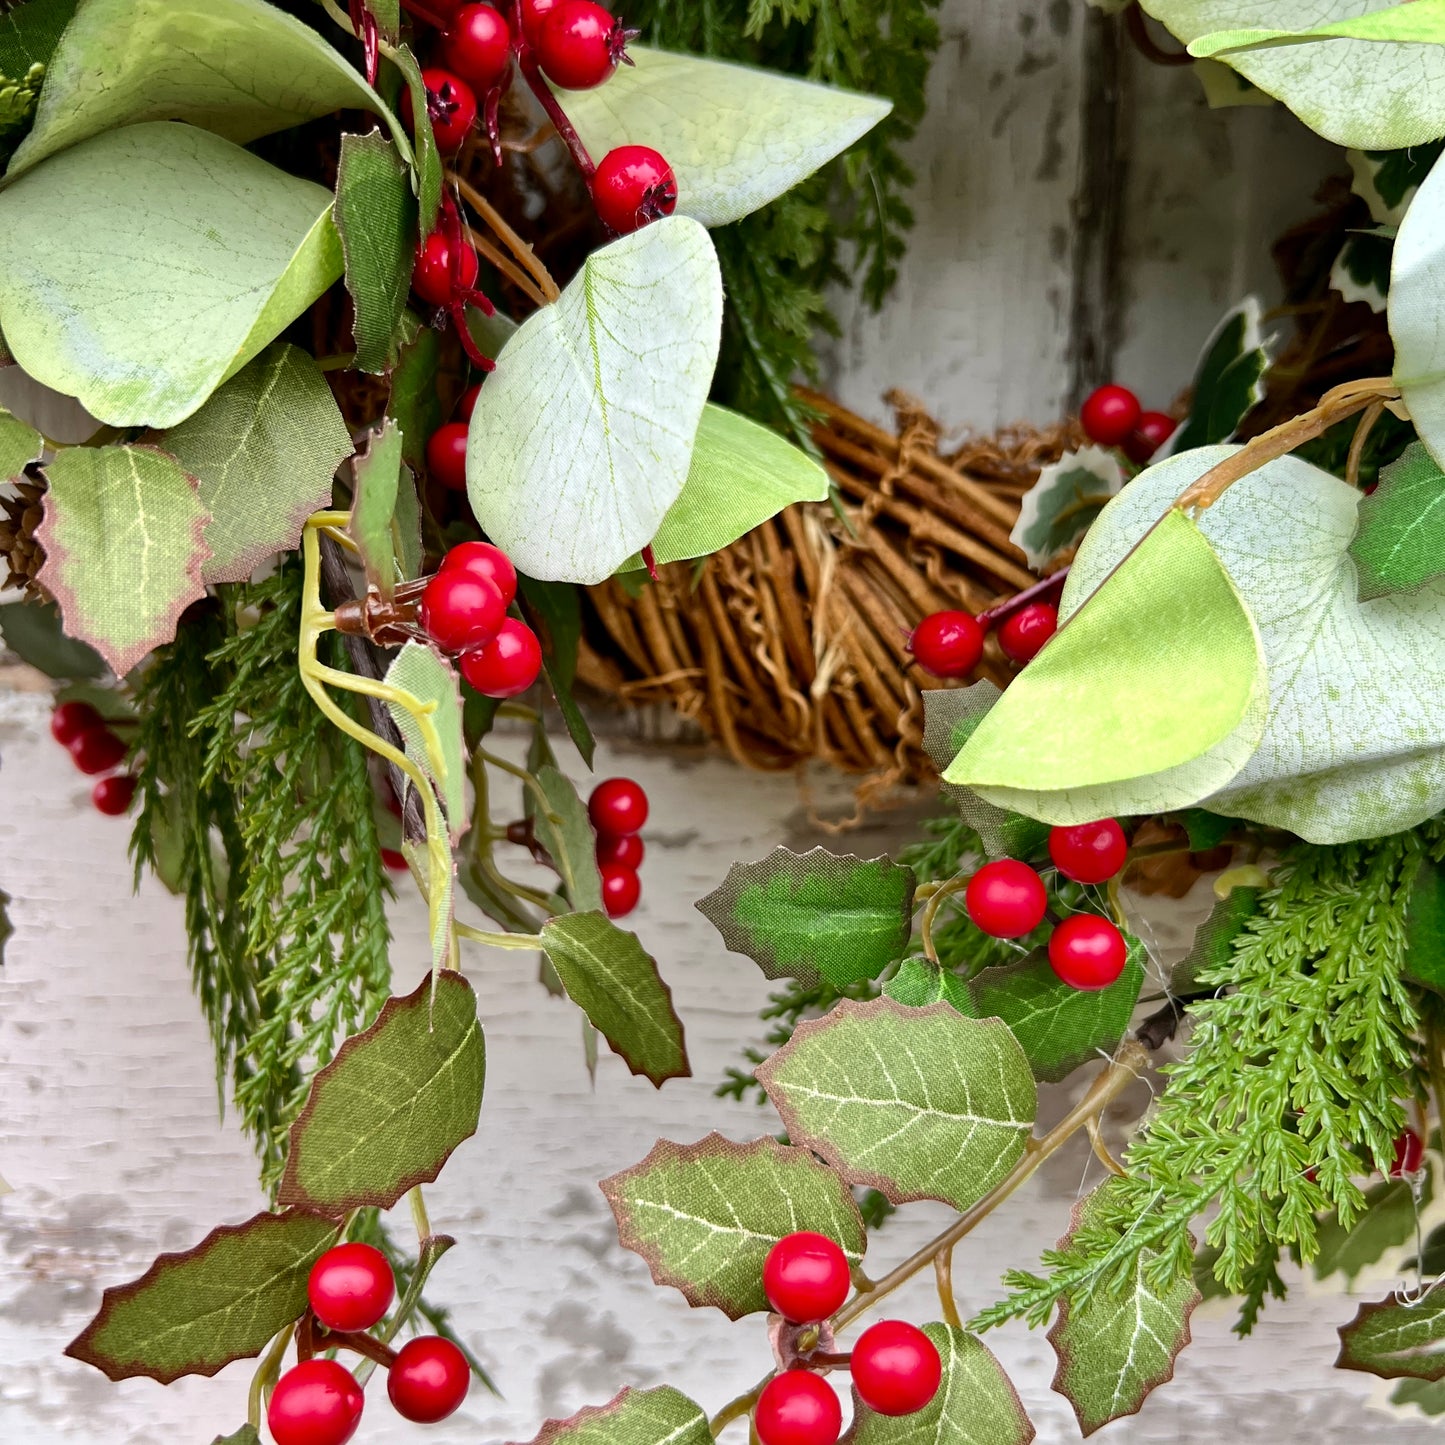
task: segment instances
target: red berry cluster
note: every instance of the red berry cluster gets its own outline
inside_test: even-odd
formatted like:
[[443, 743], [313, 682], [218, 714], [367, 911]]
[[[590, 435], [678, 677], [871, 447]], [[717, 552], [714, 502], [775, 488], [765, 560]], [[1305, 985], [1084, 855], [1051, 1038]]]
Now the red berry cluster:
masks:
[[[350, 1337], [363, 1335], [383, 1320], [395, 1296], [394, 1276], [383, 1254], [364, 1243], [348, 1243], [328, 1250], [313, 1267], [308, 1280], [309, 1316], [305, 1325], [317, 1324], [326, 1333], [314, 1340], [317, 1348], [358, 1347]], [[358, 1428], [364, 1403], [364, 1392], [353, 1374], [334, 1359], [306, 1358], [280, 1377], [270, 1398], [267, 1421], [276, 1445], [345, 1445]], [[464, 1401], [470, 1382], [469, 1366], [459, 1347], [437, 1335], [414, 1338], [393, 1355], [378, 1342], [369, 1341], [388, 1362], [387, 1393], [397, 1412], [410, 1422], [433, 1423], [451, 1415]]]
[[54, 739], [67, 749], [79, 770], [87, 775], [108, 774], [94, 783], [91, 800], [98, 811], [109, 816], [123, 815], [130, 806], [136, 786], [134, 776], [115, 772], [125, 758], [128, 750], [124, 741], [112, 730], [94, 707], [82, 701], [71, 701], [59, 704], [52, 713], [50, 729]]
[[1162, 412], [1143, 410], [1137, 396], [1125, 387], [1111, 383], [1095, 389], [1083, 403], [1080, 414], [1081, 425], [1089, 439], [1100, 446], [1121, 448], [1131, 461], [1141, 466], [1147, 464], [1161, 445], [1172, 435], [1177, 425], [1173, 418]]
[[430, 475], [446, 489], [460, 492], [466, 490], [466, 463], [468, 428], [480, 391], [480, 384], [468, 388], [457, 403], [454, 419], [441, 426], [428, 440], [426, 451], [427, 468]]
[[[991, 622], [987, 614], [977, 617], [961, 610], [943, 610], [924, 617], [910, 636], [908, 647], [918, 665], [931, 674], [946, 679], [962, 678], [972, 671], [983, 657], [984, 641]], [[1033, 659], [1058, 629], [1058, 609], [1048, 602], [1033, 602], [1011, 612], [997, 624], [996, 632], [1000, 647], [1011, 660], [1022, 665]]]
[[[911, 1415], [927, 1407], [939, 1390], [943, 1368], [936, 1348], [923, 1332], [903, 1321], [883, 1321], [863, 1333], [847, 1361], [858, 1396], [873, 1412], [894, 1417]], [[793, 1326], [819, 1325], [842, 1306], [851, 1291], [851, 1275], [845, 1254], [833, 1240], [815, 1233], [801, 1232], [785, 1237], [770, 1252], [762, 1272], [765, 1293], [774, 1310]], [[755, 1406], [754, 1425], [761, 1445], [835, 1445], [842, 1431], [842, 1410], [836, 1393], [803, 1359], [770, 1381]]]
[[443, 651], [458, 656], [461, 675], [478, 693], [501, 700], [521, 694], [535, 682], [542, 668], [542, 653], [537, 637], [525, 623], [506, 614], [518, 590], [516, 572], [506, 555], [490, 543], [475, 541], [452, 547], [422, 593], [418, 618], [425, 633]]
[[612, 778], [599, 783], [590, 796], [588, 806], [589, 817], [596, 835], [596, 859], [601, 879], [604, 908], [610, 917], [617, 918], [631, 913], [640, 901], [641, 889], [639, 870], [645, 854], [645, 846], [639, 834], [648, 817], [649, 808], [647, 796], [639, 784], [628, 778]]

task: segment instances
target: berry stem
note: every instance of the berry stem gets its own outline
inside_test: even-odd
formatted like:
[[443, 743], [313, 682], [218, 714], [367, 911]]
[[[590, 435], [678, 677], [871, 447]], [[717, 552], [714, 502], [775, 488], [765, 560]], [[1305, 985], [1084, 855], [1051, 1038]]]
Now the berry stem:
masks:
[[958, 1308], [952, 1280], [954, 1245], [950, 1244], [938, 1250], [934, 1257], [936, 1284], [941, 1309], [945, 1322], [954, 1329], [962, 1329], [963, 1325]]
[[401, 0], [402, 8], [417, 19], [430, 26], [440, 31], [445, 31], [447, 27], [447, 22], [437, 14], [414, 0]]
[[512, 7], [513, 21], [512, 30], [514, 47], [519, 68], [528, 85], [569, 150], [590, 191], [596, 167], [586, 148], [556, 97], [542, 75], [530, 43], [526, 37], [523, 25], [521, 0], [514, 0]]
[[924, 907], [919, 926], [920, 942], [926, 958], [937, 966], [941, 966], [934, 941], [934, 929], [938, 913], [949, 896], [965, 891], [973, 874], [959, 875], [936, 886]]
[[296, 1325], [288, 1325], [280, 1331], [271, 1344], [257, 1369], [250, 1386], [248, 1397], [248, 1421], [253, 1428], [259, 1431], [271, 1389], [279, 1377], [284, 1358], [296, 1329]]
[[523, 240], [485, 196], [455, 171], [447, 171], [446, 181], [457, 190], [469, 206], [487, 225], [512, 254], [518, 264], [529, 273], [536, 287], [548, 302], [556, 300], [560, 294], [560, 289], [546, 266], [536, 254], [532, 246]]
[[1064, 567], [1030, 587], [976, 615], [976, 621], [987, 631], [1029, 605], [1046, 597], [1055, 590], [1061, 590], [1069, 574], [1069, 567]]

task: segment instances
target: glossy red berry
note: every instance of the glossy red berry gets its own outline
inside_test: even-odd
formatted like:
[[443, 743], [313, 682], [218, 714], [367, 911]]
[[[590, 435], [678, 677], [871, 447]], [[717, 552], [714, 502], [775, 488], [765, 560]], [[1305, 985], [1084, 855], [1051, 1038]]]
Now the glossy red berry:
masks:
[[1032, 660], [1055, 633], [1058, 626], [1058, 610], [1049, 603], [1033, 603], [1013, 614], [998, 627], [998, 641], [1005, 655], [1015, 662], [1022, 664]]
[[1413, 1129], [1407, 1128], [1395, 1142], [1393, 1161], [1389, 1172], [1392, 1178], [1400, 1178], [1417, 1173], [1423, 1164], [1424, 1153], [1424, 1144], [1420, 1135]]
[[1177, 422], [1165, 413], [1155, 411], [1144, 411], [1123, 445], [1126, 456], [1137, 465], [1145, 465], [1176, 430]]
[[501, 549], [488, 542], [474, 541], [459, 544], [449, 549], [441, 564], [441, 571], [462, 570], [472, 575], [492, 582], [502, 594], [505, 604], [510, 606], [517, 592], [517, 575], [511, 562]]
[[1110, 921], [1094, 914], [1081, 913], [1070, 916], [1054, 928], [1048, 943], [1049, 961], [1056, 975], [1070, 987], [1083, 991], [1101, 990], [1113, 984], [1123, 972], [1127, 959], [1127, 945], [1118, 928]]
[[276, 1445], [344, 1445], [354, 1434], [360, 1421], [364, 1400], [363, 1391], [353, 1375], [338, 1362], [322, 1358], [314, 1358], [297, 1364], [277, 1381], [268, 1409], [267, 1422]]
[[620, 23], [595, 0], [562, 0], [541, 23], [534, 42], [538, 61], [547, 78], [564, 89], [583, 90], [599, 86], [614, 73], [625, 52], [625, 31]]
[[661, 154], [645, 145], [627, 145], [610, 150], [598, 165], [591, 183], [593, 200], [599, 219], [615, 233], [628, 234], [675, 211], [678, 199], [678, 188], [673, 170]]
[[615, 865], [601, 865], [599, 869], [603, 906], [610, 918], [620, 918], [628, 915], [636, 908], [641, 896], [641, 883], [638, 873], [632, 869]]
[[864, 1332], [853, 1349], [851, 1367], [853, 1382], [860, 1398], [874, 1412], [888, 1416], [902, 1416], [916, 1413], [932, 1402], [940, 1387], [942, 1375], [941, 1358], [931, 1340], [917, 1327], [902, 1321], [882, 1321]]
[[506, 617], [506, 604], [496, 585], [465, 570], [440, 571], [429, 581], [421, 597], [419, 620], [428, 637], [445, 652], [459, 654], [491, 642], [498, 634]]
[[466, 461], [468, 428], [464, 422], [452, 422], [442, 425], [428, 440], [426, 450], [427, 467], [431, 476], [447, 489], [457, 491], [466, 491]]
[[948, 610], [934, 613], [922, 619], [911, 635], [909, 647], [915, 659], [924, 670], [939, 678], [960, 678], [970, 672], [983, 656], [984, 630], [971, 614], [958, 610]]
[[364, 1243], [352, 1242], [334, 1247], [321, 1256], [313, 1266], [308, 1279], [308, 1298], [315, 1317], [331, 1331], [368, 1331], [384, 1317], [394, 1298], [395, 1286], [392, 1270], [384, 1255], [374, 1247]]
[[638, 833], [646, 822], [649, 811], [648, 799], [641, 785], [628, 778], [611, 778], [598, 783], [590, 795], [588, 805], [589, 817], [595, 830], [602, 836], [619, 836]]
[[506, 699], [526, 691], [536, 680], [542, 669], [541, 648], [536, 636], [526, 624], [507, 617], [495, 638], [481, 647], [465, 652], [458, 662], [462, 675], [475, 690], [487, 696]]
[[434, 1423], [452, 1414], [464, 1402], [470, 1383], [470, 1370], [465, 1357], [455, 1344], [439, 1336], [422, 1336], [411, 1340], [401, 1348], [388, 1373], [387, 1391], [392, 1404], [405, 1419], [418, 1423]]
[[120, 816], [128, 810], [133, 799], [136, 787], [135, 778], [127, 774], [120, 774], [100, 779], [94, 786], [92, 792], [93, 806], [101, 813], [108, 816]]
[[610, 866], [638, 871], [645, 857], [645, 844], [639, 835], [605, 835], [598, 838], [596, 845], [596, 861], [600, 867]]
[[522, 30], [527, 41], [535, 46], [540, 35], [542, 26], [546, 19], [563, 0], [522, 0]]
[[1005, 857], [986, 864], [975, 873], [968, 883], [965, 894], [966, 911], [971, 919], [984, 933], [1001, 938], [1016, 938], [1031, 932], [1042, 922], [1047, 906], [1047, 894], [1040, 875], [1026, 863]]
[[489, 4], [473, 3], [462, 5], [447, 28], [444, 51], [448, 67], [477, 92], [485, 92], [504, 81], [511, 69], [511, 35], [506, 20]]
[[1127, 861], [1128, 845], [1119, 823], [1112, 818], [1075, 826], [1057, 826], [1051, 829], [1048, 842], [1049, 855], [1059, 871], [1072, 880], [1086, 884], [1101, 884], [1119, 873]]
[[480, 383], [472, 386], [462, 393], [456, 407], [456, 420], [465, 423], [469, 423], [473, 414], [480, 393], [481, 387]]
[[390, 871], [401, 873], [410, 871], [409, 865], [405, 857], [400, 851], [384, 847], [380, 850], [383, 866]]
[[1101, 446], [1114, 447], [1122, 445], [1140, 421], [1142, 413], [1137, 395], [1118, 384], [1107, 384], [1096, 389], [1083, 403], [1080, 414], [1081, 426], [1090, 440]]
[[450, 304], [457, 288], [464, 291], [475, 286], [479, 272], [479, 263], [476, 251], [468, 244], [463, 243], [457, 263], [457, 274], [454, 287], [451, 248], [442, 232], [434, 232], [418, 245], [412, 280], [412, 288], [420, 297], [438, 307]]
[[828, 1318], [842, 1306], [851, 1291], [851, 1273], [846, 1255], [834, 1240], [813, 1232], [798, 1232], [785, 1237], [775, 1244], [766, 1259], [763, 1272], [764, 1291], [773, 1309], [794, 1324], [813, 1324]]
[[50, 729], [53, 738], [63, 746], [68, 746], [74, 738], [84, 732], [104, 726], [104, 720], [96, 708], [82, 701], [69, 701], [58, 705], [51, 714]]
[[774, 1378], [763, 1391], [755, 1408], [754, 1424], [761, 1445], [835, 1445], [842, 1431], [842, 1409], [834, 1390], [819, 1376], [803, 1370], [790, 1370]]
[[427, 111], [438, 149], [444, 154], [451, 154], [460, 149], [476, 120], [477, 114], [477, 101], [471, 86], [459, 76], [443, 68], [429, 68], [421, 72], [427, 99]]
[[103, 726], [89, 729], [76, 735], [66, 746], [80, 772], [91, 775], [107, 772], [121, 764], [127, 754], [127, 746], [121, 738], [108, 728]]

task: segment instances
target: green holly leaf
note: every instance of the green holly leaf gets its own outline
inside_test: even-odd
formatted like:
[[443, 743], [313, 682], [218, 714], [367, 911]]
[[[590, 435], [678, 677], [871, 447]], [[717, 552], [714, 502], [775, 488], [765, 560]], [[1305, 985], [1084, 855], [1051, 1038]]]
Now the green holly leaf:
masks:
[[1331, 266], [1330, 285], [1346, 304], [1363, 301], [1377, 315], [1386, 312], [1393, 255], [1393, 235], [1357, 233], [1347, 237]]
[[467, 827], [466, 761], [462, 723], [462, 708], [457, 675], [450, 662], [430, 644], [410, 640], [400, 649], [387, 671], [385, 684], [407, 695], [424, 710], [425, 722], [398, 702], [387, 703], [405, 743], [407, 755], [422, 768], [435, 785], [449, 824], [453, 843]]
[[1352, 190], [1367, 202], [1372, 219], [1379, 225], [1398, 227], [1413, 196], [1445, 149], [1445, 140], [1436, 140], [1401, 150], [1369, 151], [1350, 151], [1347, 156], [1352, 172]]
[[1445, 474], [1422, 443], [1412, 443], [1396, 461], [1381, 470], [1377, 490], [1360, 501], [1357, 532], [1348, 549], [1358, 571], [1358, 597], [1363, 601], [1393, 593], [1411, 591], [1445, 576]]
[[1410, 1378], [1433, 1382], [1445, 1379], [1445, 1292], [1434, 1289], [1408, 1301], [1394, 1294], [1379, 1302], [1362, 1304], [1353, 1320], [1339, 1329], [1341, 1348], [1335, 1367], [1369, 1373], [1384, 1379]]
[[665, 142], [678, 184], [678, 212], [711, 227], [733, 222], [776, 199], [853, 144], [889, 114], [891, 102], [759, 69], [634, 46], [628, 49], [634, 65], [620, 70], [604, 85], [588, 91], [563, 93], [566, 112], [593, 155], [601, 156], [619, 145]]
[[1429, 1171], [1420, 1176], [1422, 1194], [1417, 1200], [1414, 1181], [1403, 1179], [1381, 1181], [1365, 1191], [1363, 1209], [1346, 1227], [1335, 1214], [1323, 1219], [1318, 1228], [1318, 1252], [1311, 1264], [1318, 1280], [1339, 1273], [1352, 1284], [1357, 1275], [1395, 1249], [1415, 1241], [1421, 1211], [1429, 1202], [1431, 1191]]
[[852, 1193], [840, 1177], [805, 1150], [782, 1145], [770, 1137], [739, 1145], [715, 1133], [690, 1146], [660, 1141], [642, 1162], [602, 1181], [600, 1186], [616, 1216], [621, 1244], [646, 1259], [655, 1283], [679, 1289], [693, 1307], [714, 1306], [734, 1320], [770, 1309], [762, 1284], [763, 1265], [774, 1244], [791, 1233], [807, 1230], [835, 1240], [856, 1267], [866, 1247], [866, 1232]]
[[[1132, 1279], [1120, 1290], [1095, 1289], [1082, 1304], [1065, 1297], [1047, 1337], [1059, 1361], [1051, 1387], [1071, 1401], [1082, 1434], [1087, 1437], [1113, 1420], [1137, 1413], [1150, 1393], [1173, 1377], [1175, 1359], [1190, 1340], [1190, 1318], [1201, 1297], [1188, 1273], [1163, 1292], [1148, 1284], [1147, 1276], [1156, 1251], [1140, 1250]], [[1070, 1232], [1060, 1244], [1061, 1249], [1087, 1219], [1113, 1181], [1108, 1181], [1075, 1205]]]
[[1445, 1382], [1431, 1382], [1409, 1379], [1400, 1382], [1389, 1395], [1389, 1403], [1398, 1406], [1413, 1405], [1426, 1415], [1433, 1417], [1445, 1414]]
[[209, 553], [202, 538], [208, 515], [197, 495], [197, 485], [174, 458], [147, 446], [65, 447], [48, 464], [43, 521], [35, 534], [47, 557], [37, 580], [58, 602], [67, 635], [94, 646], [118, 676], [123, 676], [154, 647], [171, 639], [184, 608], [205, 594], [201, 573]]
[[331, 193], [309, 181], [297, 179], [207, 131], [169, 122], [122, 127], [74, 146], [0, 193], [0, 265], [7, 282], [0, 294], [0, 328], [18, 363], [35, 379], [79, 400], [95, 416], [110, 425], [172, 427], [196, 411], [222, 382], [235, 374], [341, 275], [342, 256], [330, 215]]
[[405, 318], [405, 328], [411, 339], [401, 344], [397, 366], [392, 374], [392, 391], [387, 413], [400, 425], [403, 436], [403, 457], [416, 474], [425, 470], [425, 442], [443, 423], [437, 380], [441, 349], [440, 335], [433, 329], [422, 325], [408, 312]]
[[262, 1445], [257, 1429], [247, 1424], [231, 1435], [224, 1437], [217, 1436], [211, 1445]]
[[22, 478], [28, 466], [40, 460], [44, 450], [44, 441], [37, 430], [0, 407], [0, 481], [13, 481]]
[[[375, 587], [386, 601], [393, 599], [398, 571], [398, 504], [402, 490], [404, 433], [389, 416], [378, 429], [367, 434], [353, 461], [353, 497], [348, 532], [357, 547], [368, 585]], [[408, 474], [406, 486], [409, 490], [412, 482]]]
[[1252, 887], [1235, 887], [1222, 899], [1216, 900], [1208, 917], [1197, 927], [1189, 953], [1174, 968], [1170, 982], [1170, 993], [1178, 998], [1197, 993], [1215, 984], [1215, 972], [1225, 967], [1231, 960], [1236, 940], [1245, 930], [1249, 922], [1258, 912], [1260, 889]]
[[911, 958], [904, 961], [895, 975], [884, 986], [884, 995], [905, 1007], [924, 1008], [939, 1002], [947, 1003], [963, 1015], [973, 1018], [980, 1017], [967, 984], [959, 976], [923, 958]]
[[854, 1390], [854, 1424], [845, 1438], [845, 1445], [1031, 1445], [1037, 1434], [1003, 1366], [976, 1335], [939, 1323], [925, 1325], [922, 1330], [938, 1350], [943, 1367], [942, 1385], [931, 1403], [921, 1411], [904, 1417], [887, 1417], [871, 1411]]
[[308, 516], [330, 504], [335, 470], [351, 452], [350, 435], [324, 376], [310, 354], [288, 343], [274, 343], [222, 387], [192, 416], [156, 439], [199, 483], [199, 499], [210, 514], [204, 540], [212, 555], [203, 568], [203, 580], [209, 584], [246, 580], [260, 564], [277, 553], [296, 548]]
[[1185, 809], [1176, 819], [1185, 829], [1190, 848], [1193, 852], [1207, 852], [1221, 845], [1230, 831], [1236, 826], [1240, 820], [1212, 813], [1202, 808]]
[[27, 601], [0, 605], [0, 632], [6, 647], [23, 661], [55, 679], [88, 679], [101, 677], [106, 671], [104, 660], [90, 647], [64, 635], [59, 612], [53, 604]]
[[262, 1213], [239, 1225], [218, 1227], [190, 1250], [160, 1255], [139, 1280], [105, 1290], [99, 1312], [64, 1353], [97, 1368], [114, 1381], [143, 1375], [166, 1385], [186, 1375], [214, 1375], [229, 1362], [257, 1355], [282, 1328], [299, 1317], [307, 1305], [307, 1279], [312, 1265], [337, 1239], [339, 1220], [302, 1209], [278, 1214]]
[[[1413, 884], [1406, 916], [1406, 949], [1404, 971], [1407, 978], [1445, 994], [1445, 870], [1427, 856], [1421, 859]], [[8, 610], [0, 607], [0, 618]]]
[[756, 1070], [757, 1078], [782, 1117], [791, 1141], [821, 1155], [851, 1183], [879, 1190], [894, 1204], [934, 1198], [964, 1211], [998, 1185], [1022, 1155], [1036, 1113], [1036, 1087], [1026, 1056], [1002, 1021], [967, 1019], [945, 1003], [915, 1010], [883, 998], [865, 1003], [842, 1002], [823, 1018], [801, 1023], [789, 1042]]
[[668, 1386], [639, 1392], [628, 1387], [605, 1406], [585, 1408], [566, 1420], [549, 1420], [529, 1445], [712, 1445], [713, 1439], [705, 1412], [690, 1399]]
[[483, 386], [470, 425], [467, 467], [471, 506], [483, 530], [511, 556], [519, 571], [543, 580], [601, 583], [653, 538], [688, 479], [693, 444], [715, 367], [720, 336], [722, 289], [716, 253], [705, 230], [693, 220], [675, 216], [656, 222], [593, 253], [557, 302], [530, 315], [502, 350], [496, 371]]
[[343, 135], [332, 216], [343, 248], [346, 285], [354, 304], [353, 333], [359, 370], [383, 374], [395, 366], [405, 331], [403, 322], [418, 237], [418, 208], [409, 183], [409, 169], [400, 152], [383, 134]]
[[390, 59], [401, 73], [408, 93], [402, 104], [410, 104], [412, 113], [412, 132], [416, 139], [414, 153], [410, 156], [415, 168], [419, 226], [421, 235], [429, 235], [435, 227], [440, 206], [443, 183], [443, 166], [427, 112], [426, 92], [419, 64], [409, 47], [402, 45], [395, 49]]
[[695, 905], [718, 929], [729, 949], [752, 958], [769, 979], [793, 978], [811, 987], [824, 978], [837, 989], [875, 976], [901, 955], [909, 940], [916, 879], [911, 869], [883, 857], [866, 860], [817, 848], [799, 856], [780, 846], [761, 861], [734, 864], [722, 885]]
[[331, 1062], [315, 1075], [305, 1106], [291, 1129], [286, 1169], [277, 1194], [281, 1203], [312, 1206], [338, 1214], [361, 1207], [389, 1208], [414, 1186], [435, 1180], [452, 1152], [477, 1130], [485, 1077], [485, 1048], [472, 987], [454, 970], [429, 975], [411, 995], [390, 998], [371, 1027], [347, 1039]]
[[1245, 416], [1264, 396], [1263, 377], [1271, 360], [1261, 332], [1262, 307], [1258, 298], [1252, 295], [1226, 313], [1204, 344], [1194, 375], [1189, 415], [1165, 444], [1165, 456], [1225, 441], [1234, 436]]
[[1058, 462], [1043, 467], [1036, 482], [1023, 496], [1019, 516], [1010, 534], [1010, 541], [1025, 553], [1030, 567], [1039, 572], [1057, 555], [1076, 545], [1109, 500], [1123, 488], [1124, 474], [1114, 451], [1090, 445], [1077, 452], [1066, 452]]
[[595, 741], [591, 729], [574, 696], [574, 688], [582, 629], [580, 598], [576, 588], [567, 584], [543, 582], [522, 575], [519, 579], [520, 604], [526, 619], [537, 635], [542, 648], [544, 672], [568, 732], [587, 766], [591, 768], [595, 751]]
[[616, 926], [600, 911], [571, 913], [551, 919], [542, 928], [542, 945], [567, 993], [634, 1074], [645, 1076], [659, 1088], [668, 1079], [690, 1075], [682, 1025], [674, 1008], [670, 989], [661, 977], [655, 960], [644, 950], [635, 935]]
[[529, 792], [527, 799], [529, 814], [533, 817], [536, 837], [552, 857], [572, 908], [579, 912], [599, 912], [603, 908], [600, 877], [596, 862], [596, 838], [586, 808], [573, 784], [550, 762], [535, 770], [535, 777], [548, 802], [546, 810], [537, 808]]

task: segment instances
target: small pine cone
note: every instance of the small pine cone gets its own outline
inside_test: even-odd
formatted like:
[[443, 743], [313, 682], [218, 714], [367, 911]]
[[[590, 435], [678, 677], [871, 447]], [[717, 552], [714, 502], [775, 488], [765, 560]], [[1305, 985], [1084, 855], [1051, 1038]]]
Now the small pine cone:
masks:
[[45, 561], [45, 553], [35, 534], [43, 518], [43, 485], [28, 480], [16, 483], [14, 492], [0, 498], [0, 556], [8, 570], [4, 587], [22, 587], [29, 598], [42, 598], [47, 596], [36, 580]]

